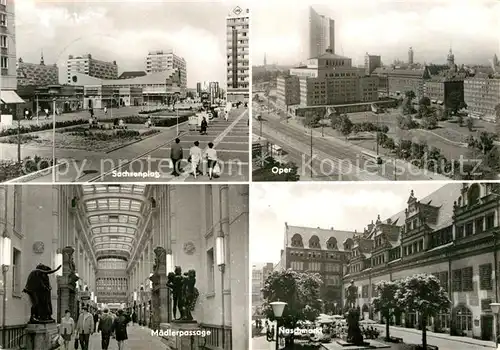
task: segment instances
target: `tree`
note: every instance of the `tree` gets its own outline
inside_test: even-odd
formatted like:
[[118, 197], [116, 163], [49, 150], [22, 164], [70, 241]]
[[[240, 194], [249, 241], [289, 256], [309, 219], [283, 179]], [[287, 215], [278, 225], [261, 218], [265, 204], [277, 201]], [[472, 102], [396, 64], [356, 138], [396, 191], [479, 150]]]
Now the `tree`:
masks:
[[415, 274], [400, 281], [400, 286], [396, 292], [395, 297], [400, 308], [408, 311], [419, 312], [420, 316], [422, 332], [422, 348], [426, 350], [427, 346], [426, 331], [428, 317], [436, 316], [440, 312], [449, 309], [451, 302], [448, 295], [440, 284], [439, 280], [435, 276], [424, 274]]
[[304, 116], [303, 122], [305, 126], [310, 127], [316, 127], [320, 120], [321, 120], [321, 116], [319, 114], [312, 111], [307, 111]]
[[472, 132], [474, 127], [474, 122], [472, 118], [470, 116], [467, 120], [467, 124], [468, 130]]
[[417, 97], [416, 96], [416, 95], [414, 91], [412, 90], [410, 90], [405, 92], [405, 96], [409, 101], [410, 99], [410, 102]]
[[486, 132], [482, 131], [480, 135], [481, 150], [482, 150], [484, 154], [486, 154], [494, 148], [494, 140], [496, 135]]
[[427, 106], [427, 107], [431, 106], [431, 101], [428, 96], [423, 96], [419, 101], [419, 106]]
[[338, 129], [343, 135], [347, 137], [350, 133], [351, 134], [353, 128], [353, 124], [349, 117], [346, 115], [344, 115], [340, 120], [340, 125], [339, 123]]
[[438, 121], [436, 117], [432, 115], [433, 116], [428, 116], [423, 118], [422, 123], [421, 122], [422, 127], [429, 130], [434, 129], [438, 126]]
[[372, 301], [375, 311], [379, 311], [385, 319], [386, 323], [386, 340], [390, 340], [390, 318], [394, 312], [398, 307], [397, 301], [395, 297], [397, 291], [399, 287], [398, 283], [393, 281], [381, 281], [376, 284], [376, 289], [377, 295]]
[[[286, 328], [295, 329], [299, 321], [315, 321], [323, 308], [323, 302], [320, 298], [320, 290], [323, 283], [320, 275], [316, 273], [302, 272], [294, 271], [289, 269], [287, 270], [275, 271], [268, 276], [264, 284], [262, 291], [263, 299], [263, 311], [267, 318], [271, 320], [275, 319], [270, 303], [276, 301], [286, 302], [287, 304], [282, 316], [282, 323]], [[287, 339], [293, 347], [293, 336]]]

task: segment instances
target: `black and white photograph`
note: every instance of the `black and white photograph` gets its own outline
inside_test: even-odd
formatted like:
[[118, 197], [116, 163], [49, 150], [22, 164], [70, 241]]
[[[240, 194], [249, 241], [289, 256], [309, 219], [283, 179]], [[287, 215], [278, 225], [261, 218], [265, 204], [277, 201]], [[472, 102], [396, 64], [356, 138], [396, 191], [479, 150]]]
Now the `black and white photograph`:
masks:
[[421, 183], [402, 182], [370, 184], [253, 184], [251, 195], [251, 228], [250, 259], [252, 266], [252, 350], [288, 349], [392, 349], [437, 349], [441, 350], [497, 348], [499, 304], [498, 253], [499, 249], [500, 183], [429, 182]]
[[1, 62], [0, 181], [17, 183], [120, 182], [241, 182], [249, 180], [249, 8], [235, 3], [153, 1], [2, 0], [0, 4]]
[[0, 349], [17, 350], [138, 350], [211, 349], [244, 350], [249, 348], [250, 299], [249, 290], [249, 187], [245, 185], [0, 185], [0, 262], [2, 269], [0, 280]]
[[259, 2], [252, 7], [252, 152], [254, 181], [357, 181], [498, 180], [500, 172], [499, 137], [500, 96], [499, 23], [500, 4], [496, 1], [413, 0], [409, 1], [321, 1], [317, 4], [310, 0], [293, 2], [293, 6], [286, 6], [281, 2]]

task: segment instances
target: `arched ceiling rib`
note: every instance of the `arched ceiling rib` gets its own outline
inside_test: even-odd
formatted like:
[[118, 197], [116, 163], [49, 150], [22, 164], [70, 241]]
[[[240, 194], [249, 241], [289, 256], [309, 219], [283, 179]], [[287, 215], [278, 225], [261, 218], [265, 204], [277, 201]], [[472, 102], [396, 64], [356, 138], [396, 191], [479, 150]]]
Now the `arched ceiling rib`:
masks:
[[146, 200], [145, 195], [145, 185], [112, 185], [83, 185], [83, 201], [86, 212], [86, 216], [90, 231], [91, 240], [97, 259], [116, 258], [124, 260], [129, 260], [138, 235], [142, 221], [142, 210]]

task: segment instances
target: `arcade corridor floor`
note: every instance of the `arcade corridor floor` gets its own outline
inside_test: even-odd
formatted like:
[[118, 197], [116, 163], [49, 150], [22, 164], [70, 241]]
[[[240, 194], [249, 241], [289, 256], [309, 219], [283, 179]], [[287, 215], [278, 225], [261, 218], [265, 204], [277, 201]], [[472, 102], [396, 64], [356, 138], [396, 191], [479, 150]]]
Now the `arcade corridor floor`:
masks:
[[[161, 340], [159, 337], [151, 335], [151, 330], [145, 327], [140, 326], [136, 325], [131, 326], [127, 327], [128, 339], [125, 344], [125, 350], [136, 350], [140, 349], [157, 350], [171, 350]], [[89, 350], [101, 350], [101, 333], [94, 333], [91, 337], [90, 343]], [[108, 350], [118, 350], [118, 345], [115, 339], [111, 339]], [[71, 347], [70, 350], [74, 350]]]

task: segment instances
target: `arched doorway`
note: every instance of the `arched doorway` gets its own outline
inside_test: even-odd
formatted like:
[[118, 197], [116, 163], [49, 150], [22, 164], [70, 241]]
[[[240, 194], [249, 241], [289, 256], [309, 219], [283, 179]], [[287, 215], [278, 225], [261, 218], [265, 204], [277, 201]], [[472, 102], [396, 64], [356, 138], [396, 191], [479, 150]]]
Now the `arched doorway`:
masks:
[[453, 321], [455, 330], [458, 334], [462, 334], [466, 335], [471, 333], [473, 328], [472, 316], [473, 316], [472, 312], [466, 305], [462, 304], [456, 307], [453, 312]]

